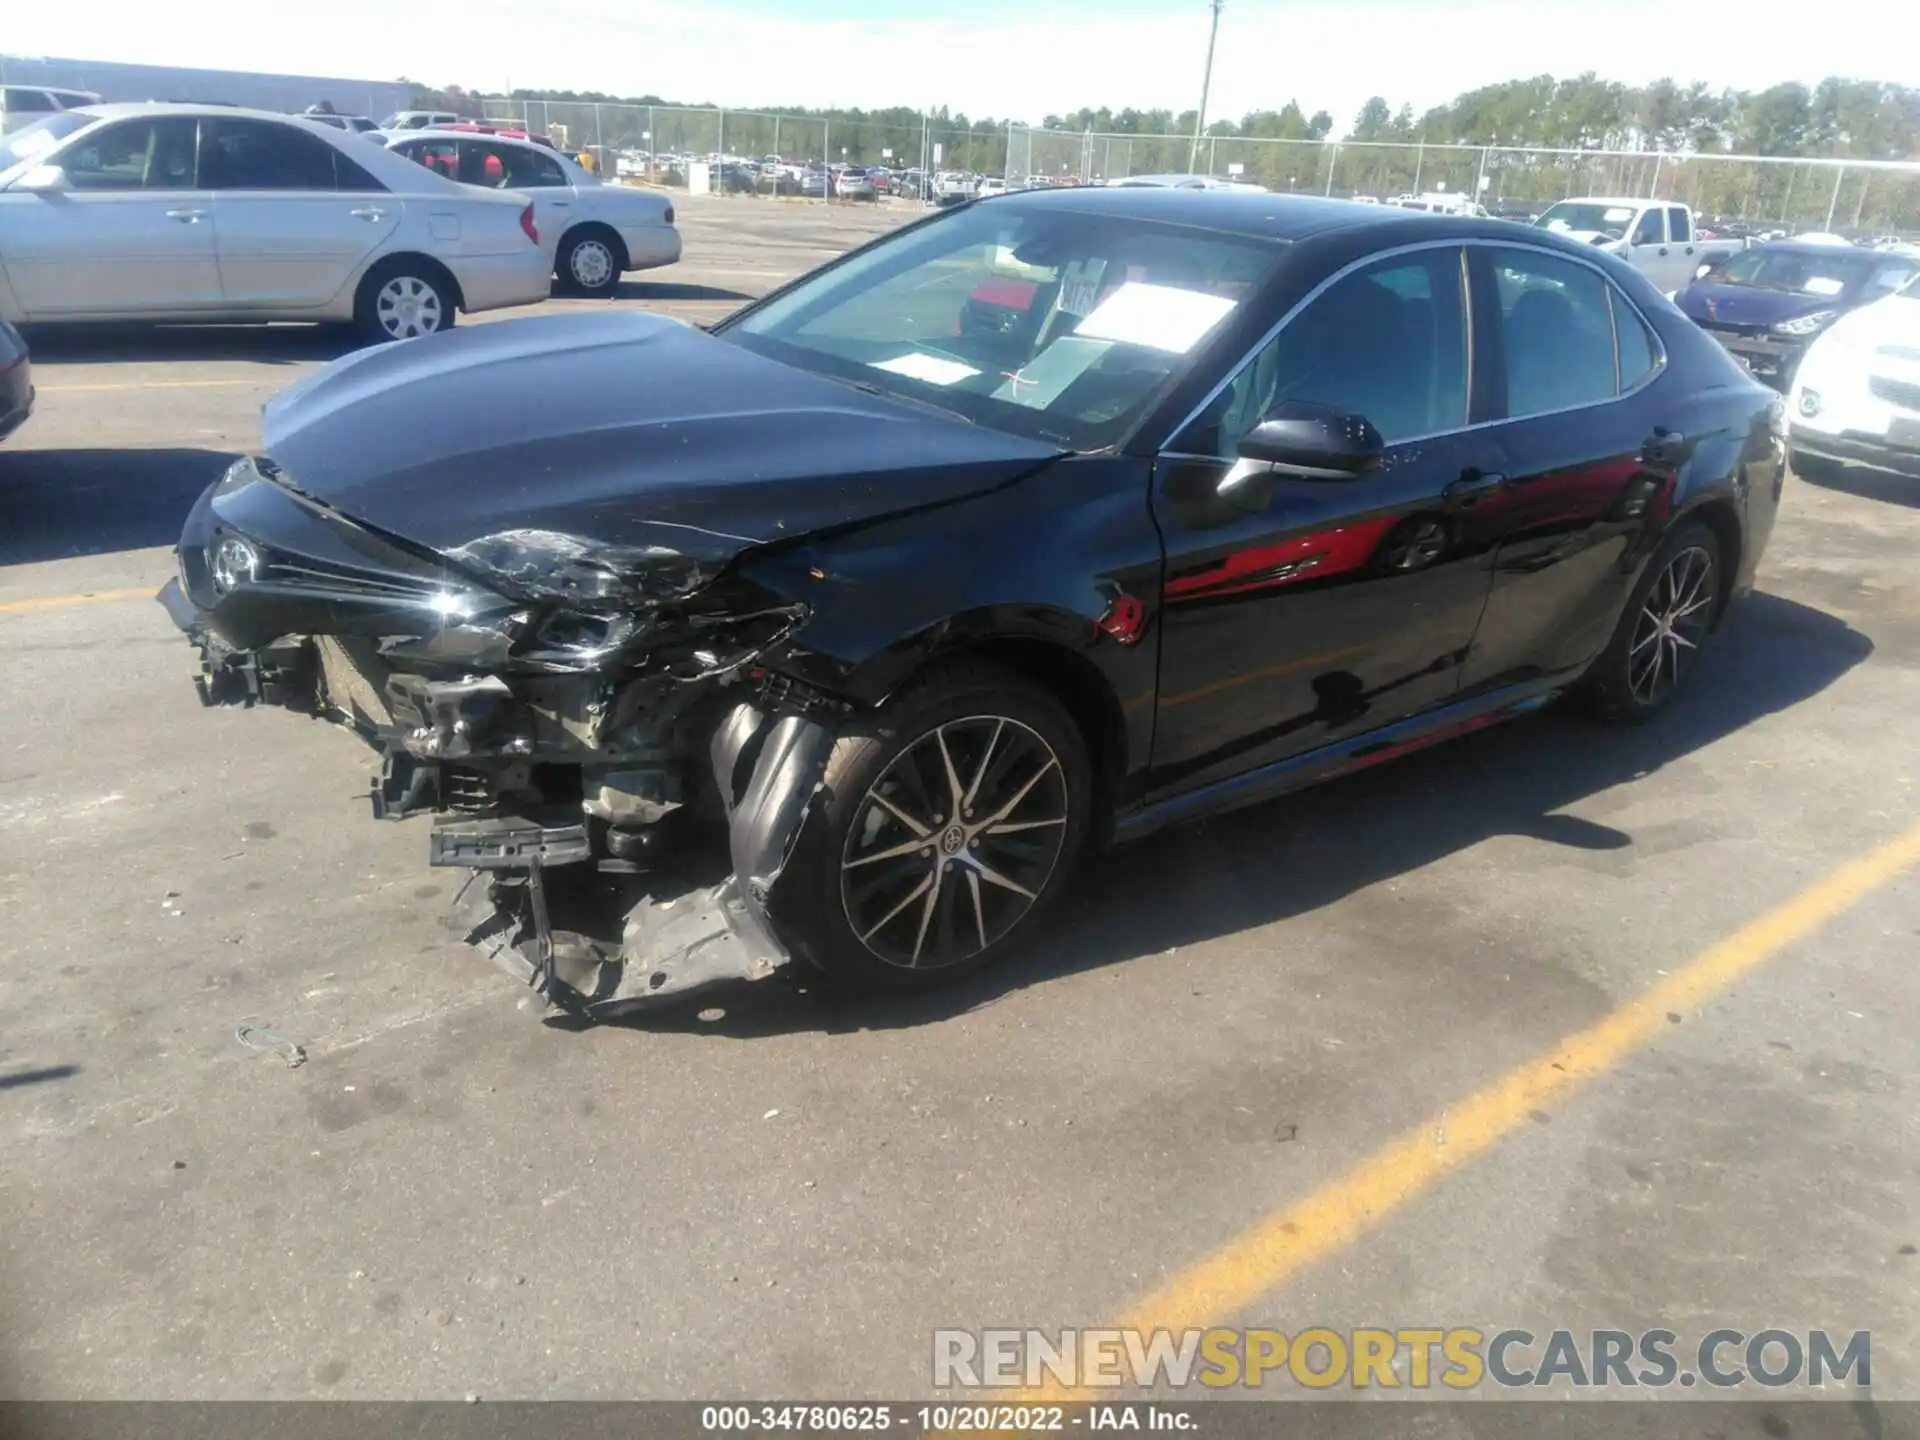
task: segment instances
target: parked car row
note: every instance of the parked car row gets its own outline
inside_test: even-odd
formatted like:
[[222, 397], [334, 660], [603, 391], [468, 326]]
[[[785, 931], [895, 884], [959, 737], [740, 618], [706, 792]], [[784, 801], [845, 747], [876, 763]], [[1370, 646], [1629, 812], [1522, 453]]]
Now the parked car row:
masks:
[[550, 295], [555, 277], [582, 295], [611, 295], [623, 271], [673, 263], [681, 253], [672, 205], [655, 193], [602, 185], [577, 164], [531, 141], [494, 134], [416, 130], [389, 148], [314, 120], [214, 105], [93, 105], [54, 113], [0, 138], [0, 321], [47, 323], [120, 320], [299, 320], [352, 323], [373, 339], [409, 338], [449, 327], [457, 314], [537, 302]]

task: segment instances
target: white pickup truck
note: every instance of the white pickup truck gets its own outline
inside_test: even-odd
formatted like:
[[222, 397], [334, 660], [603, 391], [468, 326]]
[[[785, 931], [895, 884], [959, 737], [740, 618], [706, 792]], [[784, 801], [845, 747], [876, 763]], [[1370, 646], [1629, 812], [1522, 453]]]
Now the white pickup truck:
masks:
[[1746, 247], [1744, 241], [1699, 240], [1691, 208], [1683, 204], [1642, 198], [1582, 197], [1558, 201], [1540, 215], [1533, 225], [1576, 239], [1588, 241], [1622, 258], [1644, 273], [1662, 293], [1672, 294], [1692, 283], [1702, 267]]

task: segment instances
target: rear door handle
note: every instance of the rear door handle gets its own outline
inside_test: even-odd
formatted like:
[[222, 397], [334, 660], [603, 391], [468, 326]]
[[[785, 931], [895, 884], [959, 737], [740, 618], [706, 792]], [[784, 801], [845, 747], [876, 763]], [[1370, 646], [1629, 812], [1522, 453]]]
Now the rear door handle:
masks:
[[568, 208], [571, 202], [563, 200], [551, 200], [547, 203], [553, 208]]
[[376, 221], [384, 218], [387, 212], [384, 208], [376, 206], [366, 206], [353, 209], [349, 213], [352, 217], [368, 221]]
[[1458, 505], [1470, 506], [1507, 487], [1510, 478], [1504, 474], [1469, 469], [1443, 489], [1443, 498]]
[[196, 223], [206, 216], [206, 210], [195, 208], [179, 208], [165, 211], [167, 218], [183, 223], [190, 224]]

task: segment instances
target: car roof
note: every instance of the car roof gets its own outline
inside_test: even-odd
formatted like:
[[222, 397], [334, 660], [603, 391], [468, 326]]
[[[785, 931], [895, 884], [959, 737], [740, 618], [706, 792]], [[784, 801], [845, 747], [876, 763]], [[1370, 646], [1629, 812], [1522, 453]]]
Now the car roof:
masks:
[[1818, 257], [1835, 255], [1843, 250], [1866, 257], [1888, 253], [1861, 246], [1837, 244], [1829, 241], [1782, 240], [1765, 243], [1758, 248], [1768, 252], [1799, 254]]
[[[1463, 219], [1312, 196], [1219, 189], [1193, 189], [1137, 185], [1133, 186], [1091, 186], [1012, 192], [991, 202], [996, 205], [1042, 207], [1141, 220], [1154, 220], [1267, 239], [1291, 241], [1334, 230], [1360, 226], [1390, 229], [1412, 241], [1424, 230], [1439, 235], [1468, 235]], [[1499, 222], [1498, 234], [1510, 234], [1513, 228], [1509, 222]]]
[[150, 114], [190, 115], [218, 118], [245, 118], [278, 121], [312, 121], [309, 117], [207, 102], [182, 102], [147, 101], [143, 102], [109, 102], [77, 107], [73, 112], [105, 119]]

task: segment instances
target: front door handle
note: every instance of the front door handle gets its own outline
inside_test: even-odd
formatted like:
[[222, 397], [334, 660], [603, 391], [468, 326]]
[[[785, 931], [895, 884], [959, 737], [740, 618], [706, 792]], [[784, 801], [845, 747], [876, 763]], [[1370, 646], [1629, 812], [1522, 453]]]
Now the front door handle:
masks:
[[180, 208], [165, 211], [167, 218], [186, 224], [193, 224], [205, 218], [206, 211], [198, 208]]
[[352, 217], [370, 222], [379, 220], [384, 218], [387, 212], [384, 208], [376, 206], [366, 206], [353, 209], [349, 213]]
[[1443, 489], [1442, 495], [1445, 500], [1464, 507], [1476, 504], [1487, 497], [1506, 488], [1510, 478], [1503, 474], [1473, 469], [1469, 469]]
[[1665, 256], [1670, 252], [1666, 246], [1661, 246], [1656, 253], [1660, 256]]

